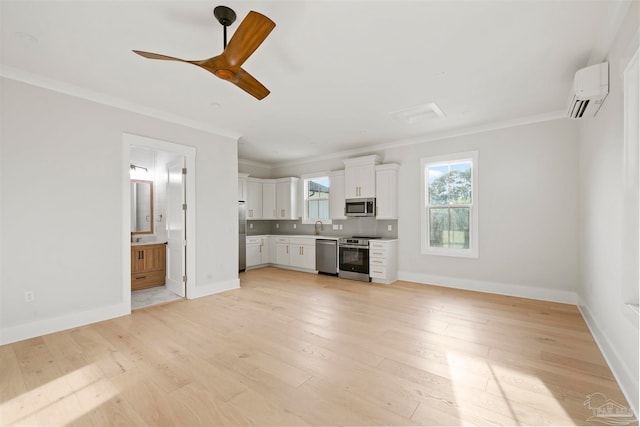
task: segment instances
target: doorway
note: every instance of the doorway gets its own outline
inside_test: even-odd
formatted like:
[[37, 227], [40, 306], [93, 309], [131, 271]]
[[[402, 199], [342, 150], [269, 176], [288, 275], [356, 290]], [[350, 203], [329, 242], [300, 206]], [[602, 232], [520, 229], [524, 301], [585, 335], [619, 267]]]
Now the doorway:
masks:
[[[188, 177], [189, 170], [195, 172], [195, 149], [183, 145], [125, 133], [123, 137], [123, 156], [127, 182], [123, 196], [125, 216], [123, 211], [124, 233], [126, 237], [123, 253], [123, 297], [133, 309], [165, 302], [185, 297], [189, 298], [193, 285], [189, 280], [190, 272], [195, 271], [195, 196], [194, 185], [190, 184]], [[151, 244], [166, 244], [165, 280], [163, 285], [152, 286], [147, 289], [133, 290], [131, 270], [132, 265], [131, 246]], [[153, 233], [131, 235], [132, 201], [129, 183], [133, 173], [136, 179], [143, 179], [153, 182], [154, 191], [152, 217]], [[140, 242], [132, 242], [132, 237]]]

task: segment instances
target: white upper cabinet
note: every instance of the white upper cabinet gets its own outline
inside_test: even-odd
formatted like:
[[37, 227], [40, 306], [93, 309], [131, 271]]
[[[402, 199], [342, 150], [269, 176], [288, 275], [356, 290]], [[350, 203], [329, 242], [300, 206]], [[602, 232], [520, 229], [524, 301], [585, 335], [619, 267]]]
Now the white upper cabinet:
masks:
[[276, 179], [276, 207], [277, 219], [297, 219], [300, 217], [298, 213], [298, 187], [300, 179], [295, 177], [291, 177], [287, 178]]
[[238, 175], [238, 201], [246, 201], [246, 182], [249, 175], [247, 174], [241, 173], [239, 174]]
[[[246, 200], [246, 219], [251, 220], [274, 219], [299, 219], [298, 198], [298, 188], [300, 179], [296, 177], [292, 177], [276, 179], [265, 179], [239, 176], [239, 190], [238, 195], [240, 200]], [[244, 198], [240, 199], [241, 195], [241, 181], [243, 181], [244, 193]]]
[[371, 155], [362, 157], [347, 159], [343, 161], [345, 165], [345, 199], [356, 198], [371, 198], [376, 197], [376, 166], [380, 161], [379, 155]]
[[376, 219], [398, 219], [398, 175], [399, 165], [395, 164], [384, 164], [376, 166], [376, 208], [377, 210]]
[[246, 185], [247, 189], [246, 208], [246, 218], [249, 220], [262, 219], [263, 185], [260, 179], [248, 178]]
[[277, 219], [276, 196], [276, 182], [271, 180], [264, 180], [262, 184], [262, 219]]
[[329, 173], [330, 186], [329, 199], [330, 218], [338, 220], [346, 219], [345, 212], [345, 173], [343, 169], [342, 171], [333, 171]]

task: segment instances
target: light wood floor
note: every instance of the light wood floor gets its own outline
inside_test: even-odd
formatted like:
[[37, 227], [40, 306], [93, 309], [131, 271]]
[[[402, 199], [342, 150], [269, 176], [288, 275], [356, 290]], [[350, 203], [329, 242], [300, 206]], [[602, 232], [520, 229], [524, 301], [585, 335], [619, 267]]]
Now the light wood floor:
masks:
[[155, 426], [272, 425], [562, 425], [587, 424], [592, 412], [582, 404], [590, 393], [599, 392], [629, 407], [575, 306], [565, 305], [398, 282], [392, 285], [376, 285], [265, 267], [241, 274], [241, 289], [195, 300], [185, 300], [138, 310], [124, 317], [0, 347], [1, 425]]

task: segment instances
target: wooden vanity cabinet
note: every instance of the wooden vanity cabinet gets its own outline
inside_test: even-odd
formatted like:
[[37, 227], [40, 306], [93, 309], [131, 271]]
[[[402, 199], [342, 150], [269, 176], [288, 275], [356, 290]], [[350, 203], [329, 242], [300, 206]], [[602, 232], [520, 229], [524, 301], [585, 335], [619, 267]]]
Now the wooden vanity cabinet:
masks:
[[148, 245], [139, 245], [131, 247], [131, 286], [132, 290], [137, 290], [164, 285], [166, 273], [166, 244], [150, 244]]

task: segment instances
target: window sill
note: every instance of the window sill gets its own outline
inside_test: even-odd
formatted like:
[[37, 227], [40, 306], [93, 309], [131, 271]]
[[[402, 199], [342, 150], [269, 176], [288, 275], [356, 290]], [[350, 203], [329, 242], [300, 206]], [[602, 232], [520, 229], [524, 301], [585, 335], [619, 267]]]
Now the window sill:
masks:
[[438, 256], [442, 256], [453, 257], [474, 259], [478, 259], [479, 257], [478, 253], [473, 251], [460, 251], [450, 250], [452, 251], [444, 250], [441, 251], [437, 250], [422, 250], [421, 255]]

